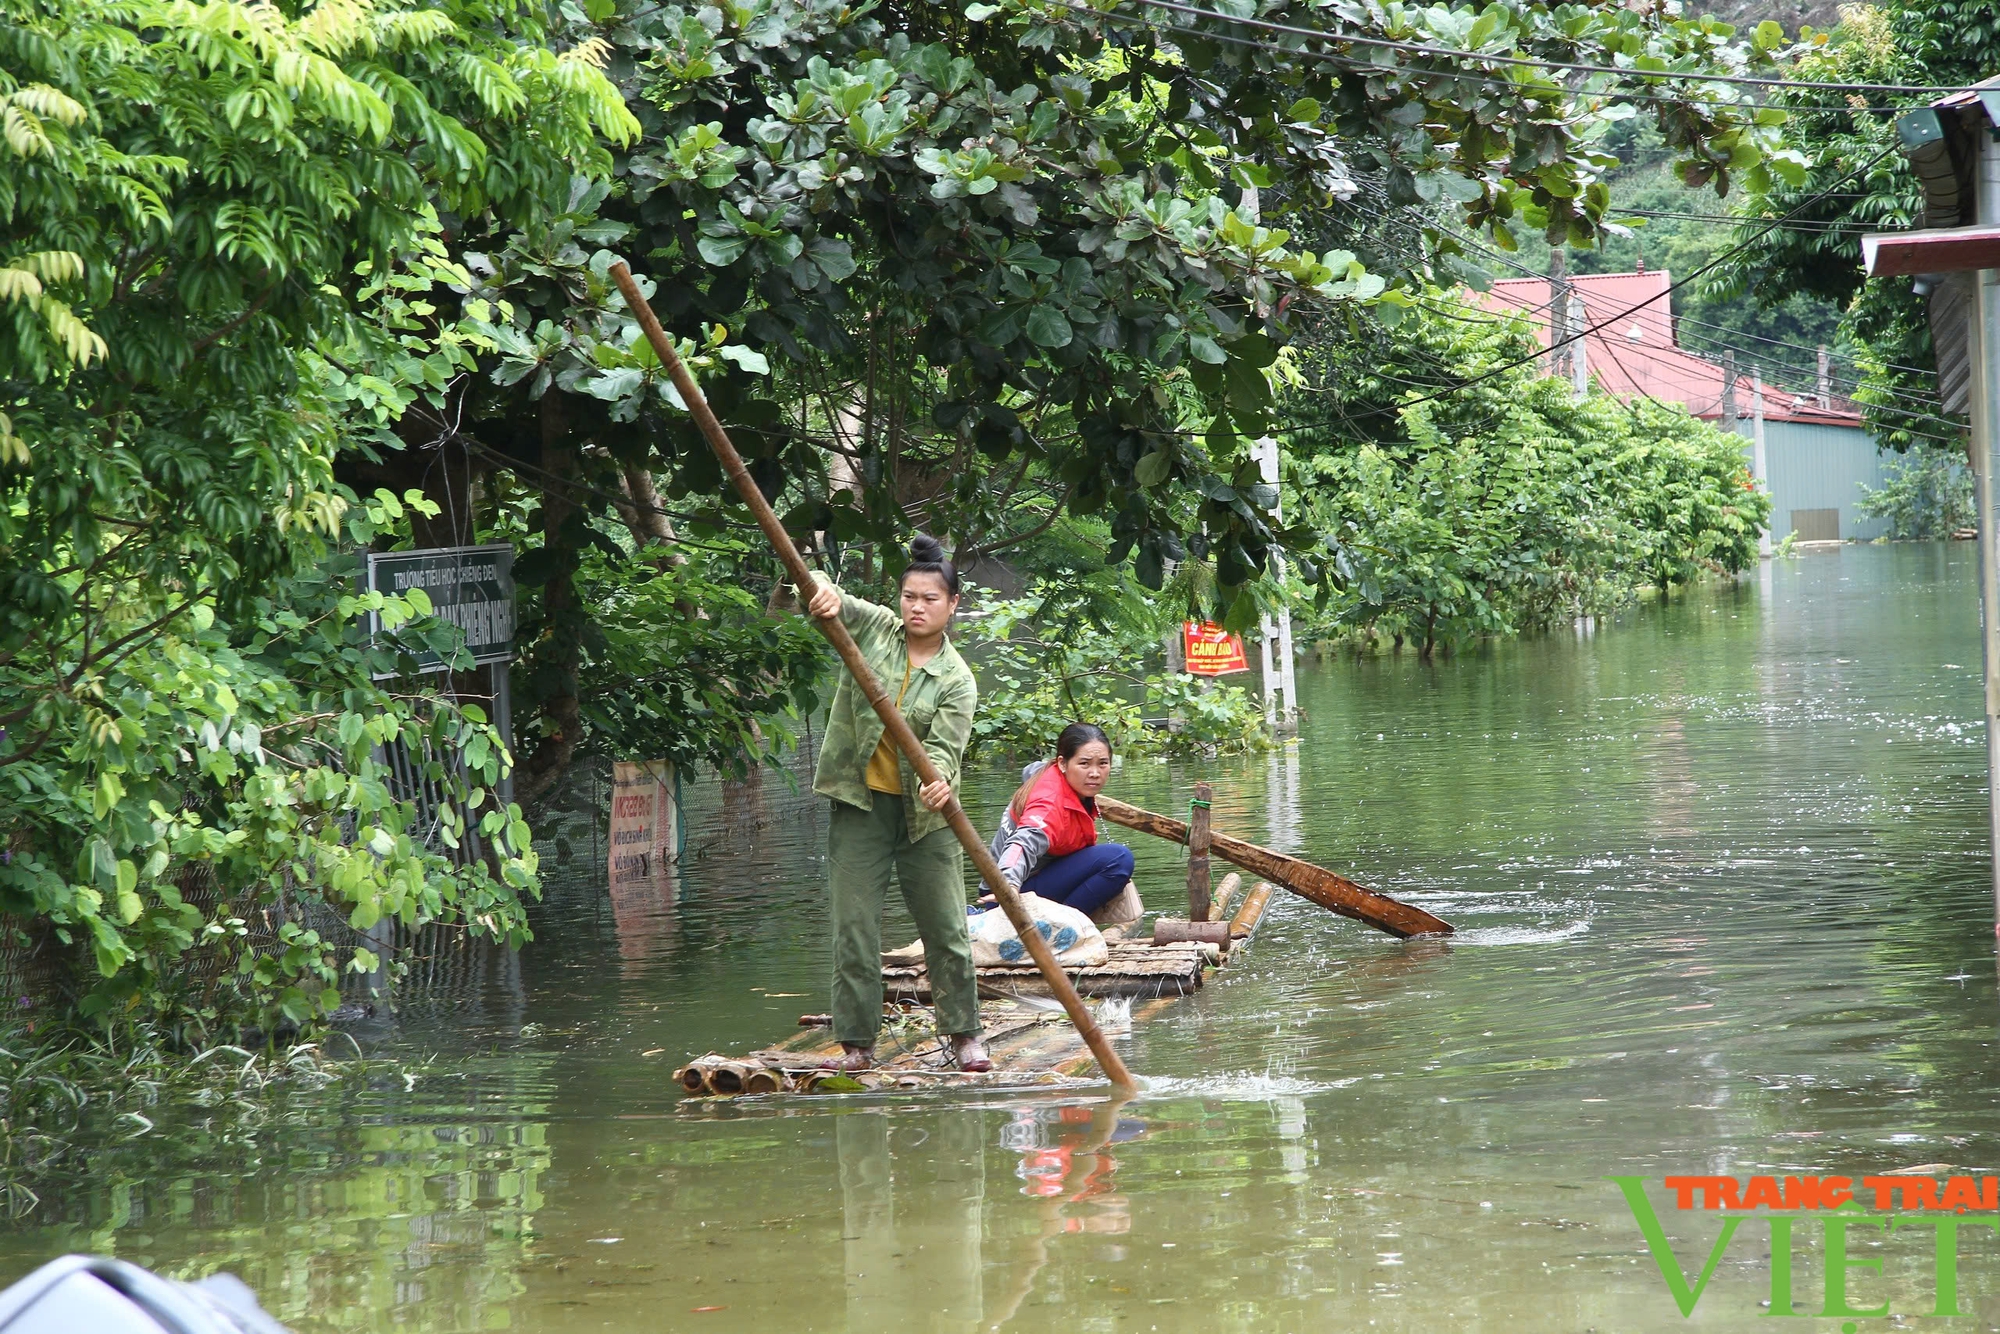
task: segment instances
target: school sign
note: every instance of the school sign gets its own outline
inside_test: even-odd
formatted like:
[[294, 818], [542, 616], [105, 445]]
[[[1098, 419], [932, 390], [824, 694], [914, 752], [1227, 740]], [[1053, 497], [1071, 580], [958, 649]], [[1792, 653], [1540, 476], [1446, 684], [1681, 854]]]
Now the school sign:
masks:
[[[509, 663], [514, 655], [515, 605], [511, 544], [368, 553], [366, 577], [368, 590], [401, 596], [418, 587], [428, 596], [436, 616], [458, 626], [464, 633], [466, 647], [477, 664]], [[421, 672], [443, 671], [447, 664], [439, 655], [426, 649], [414, 654]]]

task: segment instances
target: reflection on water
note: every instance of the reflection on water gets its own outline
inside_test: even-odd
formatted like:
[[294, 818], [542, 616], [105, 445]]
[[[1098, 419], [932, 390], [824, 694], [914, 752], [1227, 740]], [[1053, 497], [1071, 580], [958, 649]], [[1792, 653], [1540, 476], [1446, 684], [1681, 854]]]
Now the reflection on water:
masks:
[[913, 1313], [926, 1313], [928, 1327], [941, 1330], [978, 1329], [983, 1315], [981, 1275], [985, 1118], [977, 1111], [945, 1115], [924, 1126], [900, 1125], [905, 1143], [891, 1156], [891, 1117], [879, 1111], [836, 1116], [835, 1132], [843, 1210], [843, 1264], [846, 1281], [846, 1321], [851, 1330], [880, 1330], [900, 1325]]
[[[1134, 1330], [1749, 1329], [1769, 1295], [1764, 1224], [1745, 1225], [1690, 1322], [1676, 1310], [1607, 1174], [1871, 1172], [1933, 1162], [1989, 1171], [2000, 1162], [2000, 1112], [1989, 1093], [1995, 1021], [1973, 551], [1942, 545], [1854, 549], [1798, 560], [1580, 635], [1502, 646], [1434, 667], [1407, 659], [1303, 664], [1301, 736], [1272, 754], [1205, 766], [1125, 763], [1112, 790], [1157, 811], [1184, 806], [1197, 776], [1215, 780], [1215, 827], [1325, 863], [1457, 922], [1452, 942], [1396, 942], [1281, 896], [1250, 953], [1199, 995], [1138, 1026], [1124, 1047], [1150, 1087], [1125, 1106], [1079, 1096], [685, 1103], [667, 1085], [678, 1057], [763, 1045], [825, 1005], [824, 812], [796, 781], [691, 785], [687, 857], [640, 883], [604, 887], [601, 834], [576, 817], [553, 827], [535, 945], [504, 967], [454, 968], [404, 997], [393, 1049], [426, 1065], [414, 1083], [293, 1097], [258, 1135], [169, 1163], [115, 1145], [5, 1236], [9, 1273], [66, 1249], [107, 1249], [184, 1274], [231, 1267], [299, 1330]], [[1928, 1243], [1890, 1240], [1853, 1282], [1858, 1304], [1929, 1313]], [[2000, 1328], [2000, 1242], [1967, 1232], [1959, 1328]], [[1176, 849], [1151, 841], [1135, 848], [1151, 906], [1169, 908], [1184, 879]], [[1012, 786], [1009, 764], [976, 773], [970, 805], [984, 824]], [[1669, 1219], [1686, 1270], [1699, 1271], [1713, 1221]], [[1795, 1288], [1818, 1311], [1818, 1243], [1804, 1237]]]

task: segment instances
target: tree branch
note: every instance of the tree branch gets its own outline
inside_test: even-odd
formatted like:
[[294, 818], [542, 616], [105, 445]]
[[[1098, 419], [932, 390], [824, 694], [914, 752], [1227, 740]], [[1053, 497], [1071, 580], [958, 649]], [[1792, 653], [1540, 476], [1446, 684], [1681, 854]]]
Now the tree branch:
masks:
[[[1047, 531], [1060, 516], [1077, 488], [1073, 482], [1055, 503], [1046, 517], [1031, 529], [1012, 536], [1003, 541], [974, 549], [972, 559], [982, 558], [1024, 543]], [[959, 559], [966, 559], [966, 563], [972, 563], [961, 555]]]
[[198, 357], [216, 342], [234, 332], [258, 313], [283, 284], [279, 282], [273, 284], [257, 296], [247, 308], [236, 317], [196, 342], [189, 351], [190, 359]]

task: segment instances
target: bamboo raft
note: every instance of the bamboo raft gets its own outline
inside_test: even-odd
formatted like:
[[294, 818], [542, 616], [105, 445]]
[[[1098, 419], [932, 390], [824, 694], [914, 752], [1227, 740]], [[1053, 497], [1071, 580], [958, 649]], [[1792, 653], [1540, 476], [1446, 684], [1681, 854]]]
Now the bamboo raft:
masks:
[[[872, 1070], [850, 1074], [822, 1071], [815, 1066], [842, 1051], [822, 1016], [803, 1016], [799, 1032], [781, 1043], [737, 1058], [708, 1053], [673, 1072], [675, 1081], [689, 1097], [731, 1097], [782, 1093], [846, 1093], [941, 1088], [1029, 1088], [1078, 1083], [1092, 1065], [1091, 1055], [1031, 963], [978, 968], [985, 1039], [994, 1068], [982, 1073], [957, 1072], [925, 1006], [931, 995], [923, 965], [888, 962], [883, 967], [886, 1015]], [[1154, 936], [1182, 935], [1190, 924], [1162, 918], [1151, 934], [1106, 934], [1111, 956], [1102, 965], [1065, 970], [1081, 996], [1099, 1001], [1100, 1026], [1115, 1032], [1128, 1006], [1130, 1025], [1145, 1021], [1203, 986], [1209, 974], [1233, 961], [1252, 939], [1272, 895], [1272, 885], [1260, 880], [1238, 904], [1231, 904], [1242, 878], [1232, 873], [1219, 884], [1203, 925], [1227, 926], [1227, 946], [1180, 939], [1155, 944]]]
[[[1372, 891], [1321, 867], [1213, 831], [1210, 827], [1211, 783], [1199, 782], [1185, 823], [1101, 796], [1096, 799], [1100, 817], [1188, 847], [1188, 919], [1159, 918], [1145, 935], [1108, 929], [1109, 957], [1097, 966], [1063, 969], [1074, 1005], [1098, 1001], [1084, 1020], [1107, 1032], [1145, 1020], [1197, 989], [1252, 938], [1277, 885], [1321, 906], [1402, 939], [1451, 935], [1452, 925], [1420, 909]], [[1046, 976], [1029, 962], [977, 969], [985, 1040], [994, 1068], [982, 1073], [957, 1072], [924, 1004], [931, 996], [923, 964], [897, 954], [883, 957], [886, 1022], [877, 1043], [875, 1069], [849, 1074], [818, 1069], [820, 1062], [841, 1053], [826, 1016], [803, 1016], [798, 1035], [738, 1059], [710, 1053], [677, 1069], [673, 1078], [690, 1097], [801, 1093], [873, 1092], [931, 1087], [1023, 1088], [1078, 1082], [1095, 1059], [1078, 1029], [1051, 995], [1062, 976]], [[1263, 877], [1235, 904], [1243, 876], [1233, 871], [1210, 893], [1211, 852]]]

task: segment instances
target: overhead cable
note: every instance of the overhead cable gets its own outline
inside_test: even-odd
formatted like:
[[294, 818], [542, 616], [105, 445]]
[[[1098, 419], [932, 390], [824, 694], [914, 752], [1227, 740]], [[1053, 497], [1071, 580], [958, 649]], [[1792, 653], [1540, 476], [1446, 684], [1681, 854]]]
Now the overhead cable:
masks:
[[1743, 86], [1819, 90], [1842, 93], [1874, 92], [1936, 96], [1980, 90], [1974, 85], [1940, 86], [1929, 85], [1821, 82], [1756, 76], [1668, 70], [1647, 70], [1624, 66], [1557, 61], [1406, 42], [1298, 26], [1206, 9], [1170, 0], [1133, 0], [1139, 4], [1201, 18], [1272, 32], [1401, 52], [1561, 71], [1611, 74], [1629, 78], [1675, 80]]

